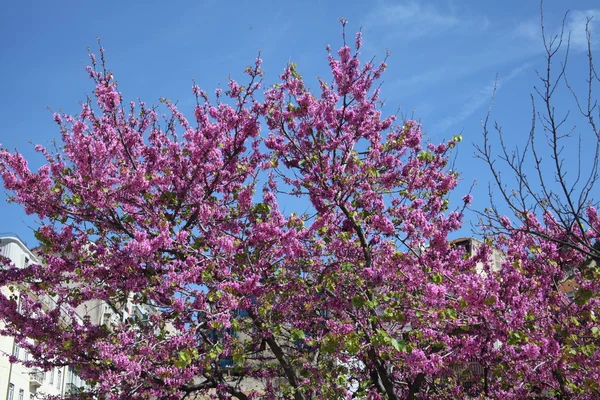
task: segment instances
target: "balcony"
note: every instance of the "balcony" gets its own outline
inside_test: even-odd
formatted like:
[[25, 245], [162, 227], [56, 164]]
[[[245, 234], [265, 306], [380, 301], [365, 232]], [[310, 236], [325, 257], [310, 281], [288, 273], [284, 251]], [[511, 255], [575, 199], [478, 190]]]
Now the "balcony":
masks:
[[66, 392], [69, 394], [76, 394], [80, 392], [81, 390], [82, 389], [75, 384], [73, 383], [67, 383], [66, 386]]
[[40, 387], [44, 382], [45, 376], [45, 372], [41, 370], [37, 369], [34, 369], [30, 374], [30, 390], [34, 391], [36, 389]]
[[133, 308], [133, 312], [134, 320], [138, 323], [142, 325], [147, 325], [149, 322], [149, 313], [148, 309], [142, 306], [138, 305], [134, 305]]

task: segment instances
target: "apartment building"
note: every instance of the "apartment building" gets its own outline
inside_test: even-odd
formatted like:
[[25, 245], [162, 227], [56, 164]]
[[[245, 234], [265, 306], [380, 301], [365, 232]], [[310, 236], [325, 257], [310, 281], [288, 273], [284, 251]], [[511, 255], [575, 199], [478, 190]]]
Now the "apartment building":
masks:
[[[0, 335], [0, 400], [27, 400], [40, 397], [35, 395], [63, 395], [80, 391], [87, 384], [69, 367], [55, 368], [48, 371], [43, 371], [37, 368], [29, 368], [20, 363], [11, 364], [8, 359], [12, 355], [25, 362], [29, 356], [26, 351], [18, 346], [13, 338]], [[150, 304], [134, 304], [131, 295], [124, 304], [117, 304], [112, 306], [101, 300], [90, 300], [78, 306], [75, 310], [77, 318], [82, 322], [84, 317], [89, 317], [92, 324], [112, 326], [124, 321], [140, 324], [148, 323], [149, 316], [158, 310]], [[40, 263], [35, 251], [31, 251], [17, 235], [10, 234], [6, 235], [0, 234], [0, 255], [9, 259], [15, 266], [22, 268], [32, 263]], [[20, 292], [26, 288], [15, 284], [12, 288], [6, 287], [0, 288], [3, 294], [19, 297]], [[45, 309], [54, 309], [58, 306], [52, 297], [47, 295], [37, 298], [43, 305]], [[72, 318], [64, 311], [64, 320], [73, 322]], [[0, 321], [0, 329], [4, 322]]]
[[[55, 368], [48, 371], [44, 371], [38, 368], [29, 368], [20, 363], [11, 364], [9, 360], [10, 354], [22, 361], [27, 361], [29, 356], [26, 350], [18, 345], [12, 337], [0, 336], [0, 400], [27, 400], [37, 398], [41, 395], [52, 395], [56, 396], [63, 395], [77, 391], [85, 384], [70, 367]], [[9, 259], [16, 266], [22, 268], [32, 263], [38, 263], [39, 261], [35, 254], [29, 250], [22, 240], [15, 235], [0, 236], [0, 255]], [[18, 297], [23, 287], [16, 285], [11, 288], [1, 286], [0, 291], [5, 295], [14, 295]], [[53, 299], [49, 296], [40, 300], [49, 307], [56, 306]], [[0, 321], [0, 328], [4, 323]]]
[[[483, 244], [480, 240], [472, 237], [465, 237], [452, 240], [448, 243], [455, 247], [460, 247], [464, 248], [466, 254], [470, 257], [474, 255]], [[492, 248], [492, 250], [489, 261], [492, 272], [499, 272], [502, 267], [501, 265], [505, 258], [504, 254], [496, 248]], [[480, 274], [484, 274], [484, 266], [481, 262], [476, 265], [476, 271]]]

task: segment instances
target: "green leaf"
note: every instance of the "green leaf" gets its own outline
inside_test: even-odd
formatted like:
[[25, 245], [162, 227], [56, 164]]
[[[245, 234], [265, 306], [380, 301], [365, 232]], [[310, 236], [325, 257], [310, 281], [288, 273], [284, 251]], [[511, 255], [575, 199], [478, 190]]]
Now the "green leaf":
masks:
[[402, 340], [398, 341], [396, 338], [392, 338], [391, 340], [391, 344], [398, 352], [406, 350], [406, 342]]
[[[354, 268], [354, 264], [349, 262], [343, 262], [340, 266], [342, 271], [347, 272], [351, 272]], [[344, 234], [348, 234], [349, 235], [347, 232], [344, 232]], [[340, 236], [342, 236], [341, 234]]]
[[352, 298], [352, 304], [355, 308], [359, 308], [363, 306], [365, 303], [365, 299], [361, 296], [356, 296]]
[[271, 211], [271, 207], [267, 204], [263, 203], [258, 203], [253, 207], [252, 211], [257, 214], [265, 215], [269, 213]]
[[368, 300], [366, 303], [369, 309], [375, 309], [379, 306], [379, 302], [375, 299], [371, 300]]
[[457, 318], [457, 313], [456, 309], [452, 308], [447, 308], [444, 312], [444, 313], [448, 318], [453, 319], [453, 320]]
[[191, 362], [191, 356], [189, 350], [182, 350], [178, 352], [178, 356], [179, 360], [183, 362], [185, 366], [189, 365]]
[[596, 346], [592, 343], [580, 347], [581, 351], [585, 356], [590, 357], [594, 354], [596, 350]]
[[525, 335], [519, 332], [515, 331], [511, 331], [507, 340], [508, 345], [516, 345], [521, 343], [526, 340], [525, 339]]
[[213, 359], [214, 359], [218, 358], [221, 354], [223, 350], [223, 347], [219, 344], [217, 344], [210, 350], [208, 354], [208, 358]]
[[295, 341], [296, 340], [302, 340], [305, 338], [305, 334], [304, 331], [296, 328], [293, 328], [291, 331], [291, 339]]
[[352, 333], [345, 338], [344, 344], [344, 348], [351, 354], [356, 354], [358, 353], [360, 349], [360, 345], [359, 338], [355, 333]]
[[327, 336], [322, 340], [321, 345], [321, 350], [325, 353], [330, 353], [330, 354], [335, 352], [337, 345], [337, 340], [338, 339], [333, 336]]
[[491, 306], [495, 304], [497, 299], [496, 298], [495, 296], [492, 296], [485, 299], [484, 304], [487, 306]]
[[246, 360], [246, 356], [243, 354], [239, 354], [235, 353], [232, 357], [234, 364], [239, 365], [244, 364], [244, 363]]
[[593, 293], [591, 290], [583, 289], [579, 289], [575, 295], [575, 303], [580, 306], [587, 304], [587, 302], [593, 297]]

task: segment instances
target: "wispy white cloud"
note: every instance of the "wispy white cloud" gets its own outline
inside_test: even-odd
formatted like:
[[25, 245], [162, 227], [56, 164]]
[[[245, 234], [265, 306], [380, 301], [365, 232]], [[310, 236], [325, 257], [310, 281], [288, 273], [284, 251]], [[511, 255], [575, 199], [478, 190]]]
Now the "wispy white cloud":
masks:
[[483, 87], [471, 93], [467, 100], [457, 113], [455, 115], [447, 117], [435, 125], [435, 131], [444, 132], [449, 128], [463, 121], [469, 117], [484, 105], [490, 102], [495, 85], [497, 92], [506, 84], [518, 76], [524, 71], [532, 67], [533, 63], [527, 62], [511, 70], [509, 74], [505, 77], [500, 77]]
[[392, 82], [391, 87], [394, 89], [403, 89], [417, 87], [428, 86], [445, 80], [449, 76], [455, 76], [466, 69], [459, 66], [444, 65], [444, 66], [434, 68], [403, 78], [398, 79]]
[[367, 17], [368, 22], [376, 22], [380, 24], [389, 25], [410, 22], [428, 22], [436, 26], [449, 27], [459, 24], [459, 20], [456, 16], [443, 13], [431, 5], [425, 5], [412, 1], [398, 4], [382, 4], [371, 12]]
[[530, 19], [519, 22], [514, 29], [512, 36], [519, 39], [524, 39], [533, 41], [537, 41], [541, 40], [541, 30], [539, 17], [536, 19]]
[[[600, 27], [600, 9], [589, 9], [591, 10], [579, 11], [572, 11], [569, 13], [565, 28], [570, 34], [570, 43], [572, 47], [578, 50], [586, 50], [587, 48], [588, 42], [586, 34], [586, 27], [593, 34], [595, 28]], [[593, 45], [597, 44], [598, 40], [592, 35]]]
[[[592, 34], [592, 44], [596, 46], [599, 42], [593, 34], [596, 28], [596, 36], [600, 31], [597, 30], [600, 26], [600, 9], [591, 9], [587, 10], [574, 10], [569, 12], [564, 23], [564, 40], [569, 39], [571, 49], [580, 51], [587, 50], [587, 44], [586, 27]], [[541, 24], [539, 17], [533, 18], [519, 22], [513, 29], [512, 34], [515, 38], [537, 43], [542, 41]], [[554, 37], [560, 35], [561, 26], [551, 25], [553, 26], [545, 26], [545, 32], [548, 37]]]
[[[474, 74], [487, 69], [493, 69], [490, 74], [495, 74], [498, 68], [523, 62], [532, 56], [531, 48], [535, 46], [529, 41], [516, 40], [510, 26], [490, 20], [487, 15], [475, 12], [463, 5], [457, 5], [452, 0], [442, 4], [425, 1], [419, 2], [409, 0], [391, 4], [385, 0], [368, 13], [362, 22], [366, 30], [374, 30], [375, 35], [366, 35], [376, 38], [377, 42], [368, 43], [374, 48], [373, 53], [377, 54], [377, 47], [392, 46], [392, 57], [396, 56], [395, 50], [402, 47], [405, 42], [410, 46], [415, 39], [422, 39], [423, 46], [439, 49], [437, 57], [430, 57], [426, 51], [422, 53], [410, 47], [400, 55], [408, 62], [402, 67], [404, 73], [386, 85], [404, 96], [423, 92], [432, 86], [446, 83], [450, 81], [469, 78]], [[532, 37], [535, 35], [535, 25], [521, 27]]]
[[438, 6], [415, 1], [403, 1], [399, 3], [381, 3], [367, 14], [362, 23], [368, 29], [386, 29], [386, 34], [408, 40], [441, 34], [452, 29], [475, 25], [485, 29], [489, 24], [489, 20], [484, 16], [479, 16], [475, 18], [465, 17], [452, 8], [444, 9]]
[[409, 94], [429, 91], [429, 88], [452, 81], [457, 81], [467, 79], [471, 80], [473, 75], [481, 73], [481, 71], [488, 71], [493, 77], [498, 69], [513, 65], [520, 65], [528, 61], [532, 60], [532, 56], [539, 52], [539, 49], [533, 52], [529, 46], [514, 47], [511, 41], [500, 40], [495, 42], [486, 49], [475, 56], [469, 57], [467, 63], [462, 59], [447, 61], [443, 64], [433, 67], [406, 77], [399, 78], [391, 82], [389, 87], [402, 93]]

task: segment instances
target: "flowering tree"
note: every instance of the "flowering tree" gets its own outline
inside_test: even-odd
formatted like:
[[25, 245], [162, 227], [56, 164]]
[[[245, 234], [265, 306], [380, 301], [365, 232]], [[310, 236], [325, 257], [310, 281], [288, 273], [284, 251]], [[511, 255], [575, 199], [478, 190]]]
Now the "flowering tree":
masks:
[[[539, 82], [531, 96], [532, 108], [532, 123], [528, 130], [527, 140], [512, 152], [506, 144], [504, 132], [497, 122], [494, 127], [500, 139], [497, 153], [492, 150], [489, 122], [491, 107], [483, 124], [483, 144], [476, 147], [479, 158], [486, 162], [492, 172], [497, 195], [489, 194], [492, 205], [484, 214], [496, 232], [510, 233], [517, 230], [555, 242], [565, 248], [571, 248], [592, 259], [600, 259], [598, 220], [596, 209], [599, 205], [596, 193], [598, 189], [600, 154], [600, 134], [597, 98], [593, 90], [600, 80], [594, 62], [591, 26], [592, 18], [588, 18], [585, 26], [587, 66], [580, 71], [569, 71], [570, 43], [570, 32], [564, 32], [564, 21], [561, 32], [554, 36], [546, 35], [542, 12], [541, 31], [544, 47], [546, 66], [544, 72], [538, 72]], [[542, 229], [534, 223], [529, 224], [526, 210], [540, 216], [552, 214], [552, 223], [547, 224], [551, 231]], [[565, 103], [570, 98], [580, 118], [571, 123], [573, 117], [568, 110], [562, 111], [557, 99]], [[523, 222], [519, 227], [505, 223], [504, 206], [518, 220]], [[585, 74], [584, 87], [577, 78], [580, 73]], [[577, 93], [578, 88], [583, 88], [584, 97]], [[559, 226], [563, 234], [555, 234]]]
[[[600, 335], [600, 220], [597, 213], [600, 146], [599, 117], [594, 87], [600, 80], [594, 64], [591, 19], [586, 22], [587, 62], [584, 87], [579, 85], [577, 72], [569, 71], [570, 34], [563, 29], [557, 36], [546, 36], [542, 11], [541, 30], [545, 53], [546, 68], [537, 74], [541, 81], [532, 97], [532, 124], [528, 129], [527, 140], [512, 152], [508, 147], [503, 129], [496, 123], [494, 127], [499, 138], [498, 153], [493, 151], [488, 115], [483, 124], [483, 145], [477, 148], [479, 157], [487, 163], [493, 175], [495, 193], [490, 192], [491, 207], [482, 212], [488, 234], [498, 238], [497, 244], [508, 257], [502, 268], [502, 299], [508, 300], [493, 306], [506, 317], [507, 342], [522, 343], [521, 354], [504, 353], [497, 363], [518, 372], [516, 378], [523, 383], [518, 389], [524, 398], [532, 390], [562, 398], [600, 398], [600, 350], [598, 346]], [[579, 118], [574, 124], [569, 111], [560, 111], [558, 98], [563, 102], [571, 99]], [[584, 88], [584, 97], [578, 94], [577, 87]], [[506, 313], [520, 308], [519, 313]], [[579, 133], [579, 141], [573, 139]]]
[[[5, 186], [28, 213], [38, 215], [42, 223], [37, 232], [43, 263], [19, 269], [8, 265], [0, 272], [0, 285], [21, 285], [21, 307], [14, 297], [0, 296], [0, 317], [6, 324], [0, 334], [15, 336], [33, 357], [26, 363], [48, 369], [56, 365], [71, 365], [90, 386], [76, 397], [96, 396], [116, 399], [155, 398], [170, 399], [207, 395], [219, 398], [291, 398], [295, 399], [370, 398], [374, 399], [457, 398], [470, 393], [520, 398], [539, 388], [537, 356], [548, 348], [527, 347], [526, 336], [539, 341], [554, 328], [547, 318], [543, 330], [525, 330], [525, 323], [548, 317], [548, 310], [540, 307], [545, 288], [513, 296], [514, 280], [526, 284], [519, 270], [500, 279], [486, 261], [491, 249], [482, 245], [471, 257], [448, 243], [448, 234], [460, 227], [462, 212], [449, 210], [447, 195], [457, 184], [457, 174], [447, 168], [448, 153], [461, 138], [424, 146], [419, 123], [382, 116], [377, 83], [386, 66], [359, 62], [360, 32], [353, 50], [346, 44], [328, 57], [332, 81], [321, 80], [317, 92], [309, 90], [293, 63], [285, 68], [279, 83], [261, 92], [262, 75], [260, 59], [247, 69], [246, 86], [231, 80], [225, 93], [217, 90], [213, 101], [197, 85], [192, 88], [197, 101], [192, 123], [171, 102], [163, 101], [167, 116], [142, 102], [125, 104], [111, 72], [93, 58], [88, 72], [95, 85], [94, 98], [82, 103], [80, 115], [55, 115], [64, 145], [53, 151], [36, 146], [48, 163], [33, 173], [20, 153], [0, 151], [0, 170]], [[77, 320], [74, 310], [96, 301], [106, 303], [119, 318], [109, 324], [97, 325], [91, 319]], [[150, 310], [147, 320], [127, 318], [126, 307], [134, 305]], [[505, 268], [530, 264], [530, 255], [514, 251]], [[526, 238], [510, 238], [515, 249], [527, 245]], [[482, 372], [473, 380], [473, 359]], [[513, 388], [516, 377], [523, 380], [522, 388]], [[40, 300], [51, 295], [56, 307]], [[548, 372], [542, 379], [560, 379]]]

